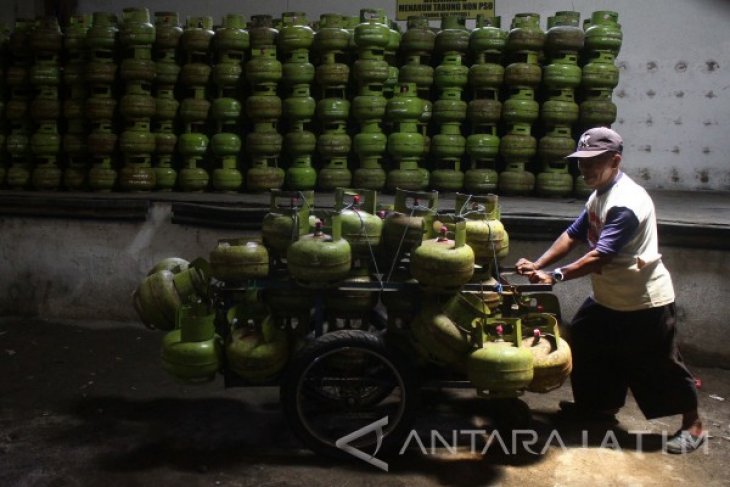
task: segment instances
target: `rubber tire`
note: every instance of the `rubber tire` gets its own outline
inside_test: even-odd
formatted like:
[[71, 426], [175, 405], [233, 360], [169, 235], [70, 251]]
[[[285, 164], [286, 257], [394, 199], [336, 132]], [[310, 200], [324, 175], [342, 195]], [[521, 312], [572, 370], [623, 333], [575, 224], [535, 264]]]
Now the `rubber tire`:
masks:
[[[339, 349], [362, 349], [380, 356], [391, 363], [403, 384], [403, 395], [405, 403], [400, 419], [396, 425], [389, 424], [377, 454], [378, 458], [385, 458], [399, 451], [414, 422], [418, 406], [419, 389], [415, 372], [410, 364], [399, 355], [387, 347], [381, 337], [377, 334], [360, 330], [349, 330], [345, 329], [328, 333], [317, 338], [298, 352], [288, 365], [282, 377], [280, 389], [280, 397], [284, 413], [292, 429], [307, 447], [316, 453], [332, 458], [350, 460], [355, 459], [350, 454], [337, 448], [334, 443], [327, 443], [314, 436], [307, 428], [299, 414], [297, 403], [298, 383], [308, 371], [310, 366], [323, 356]], [[362, 449], [372, 453], [371, 444]]]

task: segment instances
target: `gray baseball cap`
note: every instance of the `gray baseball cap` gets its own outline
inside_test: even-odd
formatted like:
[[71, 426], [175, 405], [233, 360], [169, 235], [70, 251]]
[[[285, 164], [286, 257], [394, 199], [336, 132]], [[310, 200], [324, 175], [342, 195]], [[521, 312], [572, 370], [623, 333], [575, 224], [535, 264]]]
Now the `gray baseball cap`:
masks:
[[588, 130], [582, 134], [576, 147], [576, 151], [565, 158], [591, 158], [610, 151], [622, 153], [623, 147], [623, 141], [620, 135], [613, 130], [606, 127], [596, 127]]

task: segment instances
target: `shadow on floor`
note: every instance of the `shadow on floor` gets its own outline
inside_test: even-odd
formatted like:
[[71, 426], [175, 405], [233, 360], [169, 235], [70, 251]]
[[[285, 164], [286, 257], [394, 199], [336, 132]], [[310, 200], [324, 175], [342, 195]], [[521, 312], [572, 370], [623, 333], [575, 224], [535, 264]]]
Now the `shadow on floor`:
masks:
[[[317, 456], [304, 449], [291, 432], [276, 401], [253, 405], [231, 398], [133, 400], [116, 396], [83, 398], [71, 404], [69, 412], [81, 421], [71, 422], [69, 428], [58, 431], [52, 441], [68, 446], [92, 447], [98, 451], [92, 459], [101, 470], [121, 472], [141, 471], [166, 466], [182, 471], [201, 472], [235, 466], [258, 464], [327, 467], [336, 462], [339, 467], [376, 474], [375, 468], [355, 458], [350, 462]], [[496, 482], [500, 477], [502, 466], [529, 467], [542, 461], [555, 449], [603, 447], [616, 450], [655, 451], [662, 447], [661, 435], [637, 436], [623, 429], [606, 425], [568, 421], [555, 414], [536, 412], [530, 415], [526, 404], [520, 400], [488, 401], [478, 398], [455, 397], [447, 393], [428, 394], [422, 412], [402, 448], [387, 460], [391, 472], [416, 473], [436, 478], [442, 485], [471, 485]]]

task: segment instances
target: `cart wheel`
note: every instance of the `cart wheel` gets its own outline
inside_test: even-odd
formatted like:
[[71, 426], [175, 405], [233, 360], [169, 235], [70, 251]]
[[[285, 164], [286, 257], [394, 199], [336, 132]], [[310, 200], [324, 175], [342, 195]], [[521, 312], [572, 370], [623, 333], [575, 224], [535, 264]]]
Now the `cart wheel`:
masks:
[[414, 374], [409, 364], [387, 348], [378, 335], [360, 330], [339, 330], [321, 336], [300, 351], [289, 364], [282, 380], [280, 394], [285, 414], [292, 428], [305, 445], [317, 453], [338, 458], [353, 458], [336, 446], [337, 440], [359, 429], [380, 421], [381, 432], [371, 431], [347, 444], [372, 456], [377, 453], [380, 458], [400, 447], [413, 422], [416, 406], [417, 388]]

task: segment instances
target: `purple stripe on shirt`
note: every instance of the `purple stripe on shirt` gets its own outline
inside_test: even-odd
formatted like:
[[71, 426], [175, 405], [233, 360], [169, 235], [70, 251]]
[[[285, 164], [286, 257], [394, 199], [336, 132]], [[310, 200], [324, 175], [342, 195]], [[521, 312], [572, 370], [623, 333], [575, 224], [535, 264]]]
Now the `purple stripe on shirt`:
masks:
[[[601, 255], [615, 255], [635, 236], [638, 229], [639, 223], [638, 219], [632, 210], [625, 207], [612, 207], [608, 212], [597, 242], [595, 248]], [[587, 210], [586, 212], [585, 208], [567, 230], [568, 235], [572, 238], [587, 241], [589, 225]]]

